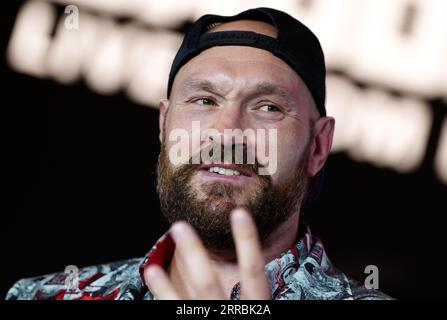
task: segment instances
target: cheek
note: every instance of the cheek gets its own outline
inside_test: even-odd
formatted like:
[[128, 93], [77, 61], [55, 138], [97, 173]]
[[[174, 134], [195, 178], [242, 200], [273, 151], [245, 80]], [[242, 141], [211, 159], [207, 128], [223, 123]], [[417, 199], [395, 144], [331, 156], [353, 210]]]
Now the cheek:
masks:
[[305, 133], [299, 134], [296, 129], [287, 128], [282, 130], [278, 129], [276, 146], [277, 152], [277, 168], [276, 173], [271, 176], [274, 181], [282, 181], [288, 178], [290, 174], [294, 172], [300, 163], [307, 140], [308, 137], [303, 134]]
[[174, 118], [176, 119], [172, 118], [167, 120], [165, 130], [164, 145], [166, 154], [170, 163], [174, 168], [186, 163], [190, 160], [191, 154], [191, 122], [178, 117]]
[[173, 131], [171, 130], [178, 129], [185, 129], [189, 131], [191, 127], [191, 121], [190, 117], [187, 112], [184, 112], [181, 107], [180, 109], [177, 105], [173, 105], [169, 111], [167, 115], [166, 122], [166, 132]]

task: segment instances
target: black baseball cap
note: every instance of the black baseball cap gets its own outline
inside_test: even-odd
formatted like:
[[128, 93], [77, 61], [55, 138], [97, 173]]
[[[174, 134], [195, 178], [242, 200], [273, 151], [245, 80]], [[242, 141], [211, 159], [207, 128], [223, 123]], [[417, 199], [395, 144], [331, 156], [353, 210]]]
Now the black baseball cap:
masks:
[[[183, 65], [206, 49], [216, 46], [249, 46], [267, 50], [287, 63], [302, 79], [311, 93], [321, 116], [326, 116], [325, 101], [326, 92], [325, 85], [326, 70], [323, 51], [319, 41], [312, 31], [302, 23], [285, 12], [269, 8], [257, 8], [244, 11], [234, 16], [206, 15], [199, 18], [187, 31], [171, 66], [167, 90], [167, 96], [169, 97], [176, 74]], [[253, 20], [265, 22], [277, 28], [277, 38], [249, 31], [233, 31], [207, 32], [211, 28], [217, 24], [239, 20]]]

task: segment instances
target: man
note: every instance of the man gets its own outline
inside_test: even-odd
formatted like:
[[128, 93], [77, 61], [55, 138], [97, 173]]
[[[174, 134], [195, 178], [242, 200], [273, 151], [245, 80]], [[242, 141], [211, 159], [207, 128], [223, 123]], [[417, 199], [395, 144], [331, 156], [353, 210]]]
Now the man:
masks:
[[[349, 279], [332, 265], [321, 242], [311, 235], [309, 228], [300, 222], [300, 214], [303, 204], [314, 196], [321, 179], [321, 172], [330, 151], [334, 129], [334, 119], [325, 115], [325, 69], [323, 52], [317, 39], [307, 27], [285, 13], [267, 8], [257, 8], [229, 17], [207, 15], [197, 20], [187, 33], [171, 67], [167, 95], [160, 103], [160, 141], [162, 145], [158, 166], [157, 188], [162, 211], [172, 226], [143, 259], [137, 259], [80, 269], [75, 286], [65, 272], [19, 281], [9, 291], [7, 299], [304, 299], [387, 299], [386, 295], [367, 288]], [[175, 139], [178, 133], [186, 133], [188, 138], [180, 141]], [[268, 148], [268, 158], [259, 150]], [[178, 156], [179, 151], [188, 149], [189, 153]], [[234, 160], [242, 153], [243, 163]], [[254, 151], [254, 162], [247, 161]], [[249, 135], [250, 130], [260, 135]]]

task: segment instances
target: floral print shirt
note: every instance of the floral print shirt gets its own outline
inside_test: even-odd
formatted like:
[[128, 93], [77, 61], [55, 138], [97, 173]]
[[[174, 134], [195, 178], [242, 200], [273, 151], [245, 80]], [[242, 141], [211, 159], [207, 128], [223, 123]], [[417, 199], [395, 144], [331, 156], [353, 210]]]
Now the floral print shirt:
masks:
[[[142, 258], [136, 258], [112, 263], [86, 267], [79, 269], [76, 275], [76, 287], [67, 285], [68, 277], [74, 277], [67, 272], [60, 272], [47, 275], [19, 280], [14, 284], [7, 294], [6, 299], [15, 300], [132, 300], [140, 299], [151, 300], [155, 298], [144, 283], [142, 275], [145, 266], [154, 263], [158, 264], [165, 268], [169, 266], [176, 246], [168, 232], [161, 237], [147, 254]], [[302, 225], [303, 232], [296, 244], [266, 265], [265, 270], [271, 285], [272, 299], [283, 300], [352, 300], [391, 299], [390, 297], [376, 290], [368, 289], [363, 285], [349, 278], [333, 266], [326, 253], [322, 242], [311, 234], [309, 227]], [[240, 299], [240, 286], [238, 282], [228, 294], [228, 298], [235, 300]]]

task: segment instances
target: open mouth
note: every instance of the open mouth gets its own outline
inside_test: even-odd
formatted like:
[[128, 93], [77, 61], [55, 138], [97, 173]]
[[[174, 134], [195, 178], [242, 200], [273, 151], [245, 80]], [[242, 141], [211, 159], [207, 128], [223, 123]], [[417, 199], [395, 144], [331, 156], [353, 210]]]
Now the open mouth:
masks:
[[233, 177], [250, 177], [251, 173], [246, 169], [236, 165], [228, 164], [211, 164], [209, 165], [205, 165], [200, 168], [203, 171], [209, 174], [210, 175], [220, 176]]

